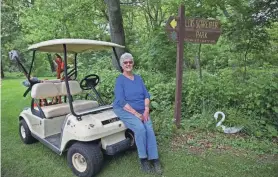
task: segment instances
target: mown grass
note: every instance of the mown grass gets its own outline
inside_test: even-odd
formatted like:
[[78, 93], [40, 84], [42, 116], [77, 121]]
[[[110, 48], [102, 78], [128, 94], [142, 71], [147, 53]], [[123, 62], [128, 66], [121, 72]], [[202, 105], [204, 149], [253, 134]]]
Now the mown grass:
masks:
[[[159, 151], [164, 170], [163, 176], [168, 177], [172, 177], [187, 176], [192, 177], [215, 176], [250, 176], [273, 177], [278, 176], [278, 158], [276, 153], [277, 148], [277, 144], [268, 141], [268, 146], [262, 145], [266, 142], [248, 137], [227, 137], [221, 134], [209, 134], [205, 132], [189, 132], [179, 131], [179, 135], [169, 142], [159, 141]], [[2, 80], [1, 128], [2, 129], [1, 144], [2, 153], [1, 160], [1, 175], [7, 177], [69, 177], [73, 175], [67, 164], [66, 155], [61, 156], [57, 155], [41, 143], [37, 143], [30, 145], [26, 145], [21, 142], [18, 132], [18, 116], [22, 109], [30, 105], [30, 98], [25, 98], [22, 96], [25, 90], [21, 83], [24, 79], [20, 78], [9, 77], [6, 79]], [[123, 177], [152, 176], [141, 173], [138, 163], [137, 154], [135, 151], [129, 151], [112, 157], [106, 156], [103, 168], [98, 176], [101, 177]], [[264, 147], [261, 151], [251, 147]], [[223, 148], [218, 148], [220, 144]], [[207, 140], [205, 143], [201, 142]]]

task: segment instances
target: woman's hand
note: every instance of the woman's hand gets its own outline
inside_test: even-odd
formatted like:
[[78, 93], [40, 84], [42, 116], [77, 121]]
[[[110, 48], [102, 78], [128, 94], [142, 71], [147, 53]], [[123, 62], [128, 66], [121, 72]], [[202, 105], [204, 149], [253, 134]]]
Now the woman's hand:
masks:
[[146, 107], [144, 113], [143, 112], [143, 117], [144, 119], [143, 118], [144, 122], [145, 122], [149, 120], [149, 109], [150, 108]]
[[142, 121], [144, 121], [144, 116], [141, 114], [137, 112], [134, 114], [134, 115], [140, 119]]
[[123, 108], [125, 110], [129, 112], [134, 115], [142, 121], [143, 121], [143, 115], [139, 113], [135, 110], [127, 103]]

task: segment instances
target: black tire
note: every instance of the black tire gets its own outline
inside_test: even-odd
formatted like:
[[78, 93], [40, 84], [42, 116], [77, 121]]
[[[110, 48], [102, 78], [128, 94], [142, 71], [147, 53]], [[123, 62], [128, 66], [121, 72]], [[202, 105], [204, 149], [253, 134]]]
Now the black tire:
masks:
[[[97, 174], [100, 170], [102, 166], [103, 160], [103, 155], [100, 148], [97, 144], [77, 142], [72, 145], [69, 149], [67, 153], [67, 161], [69, 166], [72, 170], [75, 175], [81, 177], [91, 177]], [[84, 166], [84, 162], [86, 163]]]
[[131, 142], [129, 150], [130, 149], [132, 150], [137, 149], [136, 143], [135, 142], [135, 138], [134, 134], [132, 130], [128, 129], [125, 133], [126, 138], [129, 138]]
[[32, 135], [30, 130], [25, 120], [23, 118], [21, 121], [20, 119], [19, 126], [19, 133], [22, 141], [26, 144], [31, 144], [37, 141]]

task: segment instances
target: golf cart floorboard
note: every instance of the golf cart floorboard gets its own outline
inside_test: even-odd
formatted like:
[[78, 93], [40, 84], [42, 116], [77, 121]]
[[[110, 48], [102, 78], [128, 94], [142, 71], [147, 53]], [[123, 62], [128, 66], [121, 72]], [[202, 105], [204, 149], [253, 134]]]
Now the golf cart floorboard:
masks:
[[32, 136], [48, 147], [54, 151], [56, 153], [60, 155], [61, 155], [60, 146], [61, 133], [60, 133], [53, 135], [47, 137], [42, 139], [38, 136], [37, 135], [32, 133]]
[[61, 133], [57, 133], [59, 134], [52, 135], [45, 138], [45, 140], [57, 148], [60, 149], [60, 146], [61, 142], [60, 144], [61, 137]]

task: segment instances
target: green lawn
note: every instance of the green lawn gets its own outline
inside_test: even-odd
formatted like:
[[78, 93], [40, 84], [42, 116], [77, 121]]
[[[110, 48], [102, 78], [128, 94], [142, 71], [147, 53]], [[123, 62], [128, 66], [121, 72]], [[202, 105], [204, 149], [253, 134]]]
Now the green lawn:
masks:
[[[203, 132], [184, 132], [180, 131], [178, 137], [174, 138], [171, 142], [163, 144], [159, 141], [159, 149], [162, 163], [164, 168], [164, 172], [163, 176], [170, 177], [186, 176], [190, 177], [219, 176], [250, 176], [273, 177], [278, 176], [278, 166], [277, 143], [273, 142], [260, 141], [249, 137], [244, 137], [230, 136], [226, 139], [225, 135], [219, 134], [213, 135]], [[2, 93], [1, 102], [2, 108], [1, 131], [2, 129], [1, 144], [2, 153], [1, 160], [1, 175], [7, 177], [69, 177], [73, 175], [67, 164], [65, 154], [62, 156], [57, 155], [39, 142], [31, 145], [26, 145], [21, 142], [18, 132], [18, 115], [23, 108], [29, 106], [30, 102], [30, 98], [25, 98], [22, 96], [25, 90], [21, 83], [24, 79], [13, 78], [11, 77], [6, 79], [2, 80]], [[104, 165], [98, 177], [123, 177], [152, 176], [141, 173], [138, 163], [136, 151], [129, 151], [113, 157], [105, 157]]]

